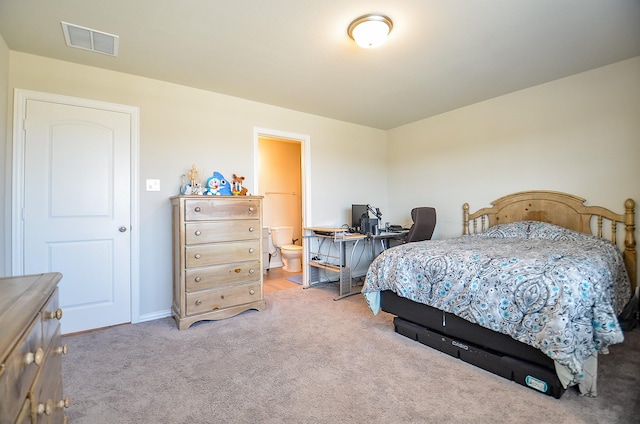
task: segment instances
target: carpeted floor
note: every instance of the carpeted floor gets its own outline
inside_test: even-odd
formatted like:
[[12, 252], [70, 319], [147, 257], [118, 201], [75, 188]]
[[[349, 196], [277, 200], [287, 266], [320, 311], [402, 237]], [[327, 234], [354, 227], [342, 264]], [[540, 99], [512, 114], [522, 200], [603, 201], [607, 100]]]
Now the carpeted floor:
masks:
[[67, 415], [71, 424], [124, 423], [522, 423], [637, 423], [640, 415], [640, 330], [628, 333], [625, 343], [611, 347], [611, 355], [601, 356], [597, 398], [582, 398], [571, 388], [559, 401], [496, 376], [394, 333], [391, 316], [383, 313], [374, 317], [359, 294], [335, 302], [336, 286], [328, 286], [308, 289], [297, 287], [266, 295], [267, 307], [263, 312], [250, 311], [226, 320], [197, 323], [187, 330], [178, 331], [173, 320], [169, 318], [133, 325], [125, 325], [64, 338], [70, 349], [63, 361], [64, 391], [72, 399]]

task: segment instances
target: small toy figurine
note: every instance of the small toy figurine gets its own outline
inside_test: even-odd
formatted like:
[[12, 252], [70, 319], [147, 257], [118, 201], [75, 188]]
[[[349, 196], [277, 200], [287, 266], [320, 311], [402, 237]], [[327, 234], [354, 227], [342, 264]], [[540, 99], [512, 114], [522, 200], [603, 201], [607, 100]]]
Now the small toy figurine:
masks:
[[193, 188], [189, 182], [188, 184], [187, 184], [181, 188], [181, 194], [188, 195], [194, 194], [193, 193]]
[[238, 176], [234, 173], [233, 175], [232, 173], [232, 185], [231, 190], [233, 195], [240, 195], [244, 196], [247, 195], [248, 190], [244, 187], [243, 186], [243, 182], [245, 178], [244, 176]]
[[189, 173], [189, 180], [192, 188], [196, 186], [196, 183], [198, 183], [199, 172], [194, 164], [191, 169]]
[[207, 179], [205, 188], [203, 194], [208, 195], [232, 195], [230, 185], [223, 175], [218, 172], [213, 172], [213, 175]]

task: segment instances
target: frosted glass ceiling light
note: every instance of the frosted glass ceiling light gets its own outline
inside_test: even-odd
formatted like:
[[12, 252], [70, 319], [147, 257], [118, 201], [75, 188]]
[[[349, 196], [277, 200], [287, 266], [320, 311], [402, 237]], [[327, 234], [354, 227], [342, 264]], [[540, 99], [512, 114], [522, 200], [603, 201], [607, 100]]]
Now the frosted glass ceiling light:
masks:
[[370, 14], [359, 17], [350, 24], [348, 30], [348, 34], [360, 47], [367, 48], [374, 48], [382, 44], [390, 32], [393, 26], [392, 22], [388, 17], [374, 14]]

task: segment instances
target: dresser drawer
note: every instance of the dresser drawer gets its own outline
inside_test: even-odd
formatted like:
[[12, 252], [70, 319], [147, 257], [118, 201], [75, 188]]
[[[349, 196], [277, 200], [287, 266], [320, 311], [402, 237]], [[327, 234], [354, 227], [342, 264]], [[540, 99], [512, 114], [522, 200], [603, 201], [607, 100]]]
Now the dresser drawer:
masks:
[[64, 403], [61, 398], [62, 393], [58, 389], [61, 383], [62, 362], [61, 339], [60, 332], [56, 332], [52, 338], [52, 346], [43, 365], [37, 375], [33, 390], [32, 401], [32, 409], [38, 418], [38, 422], [46, 422], [55, 415], [60, 415], [59, 419], [52, 422], [61, 422], [60, 417], [62, 419]]
[[259, 260], [253, 261], [239, 262], [187, 270], [185, 279], [186, 287], [186, 291], [189, 292], [208, 289], [224, 285], [259, 280], [261, 271], [261, 264]]
[[226, 286], [214, 289], [195, 292], [186, 294], [186, 315], [191, 315], [203, 313], [252, 302], [257, 301], [262, 299], [261, 286], [260, 281], [234, 286]]
[[[26, 399], [21, 409], [15, 422], [17, 424], [32, 424], [31, 415], [31, 403], [29, 399]], [[4, 423], [5, 421], [0, 420], [0, 422]]]
[[60, 321], [62, 317], [62, 311], [59, 305], [59, 299], [58, 290], [57, 288], [43, 309], [42, 314], [43, 342], [43, 349], [47, 350], [53, 337], [60, 328]]
[[64, 414], [64, 409], [69, 408], [71, 403], [70, 397], [65, 397], [64, 395], [62, 383], [60, 383], [57, 388], [53, 397], [54, 401], [54, 409], [51, 418], [50, 423], [60, 423], [67, 424], [67, 419]]
[[185, 246], [185, 260], [187, 268], [206, 266], [232, 262], [237, 261], [243, 261], [255, 259], [259, 259], [260, 255], [260, 240], [249, 240], [245, 241]]
[[20, 412], [21, 408], [38, 370], [39, 366], [43, 364], [45, 352], [42, 348], [42, 330], [40, 314], [31, 324], [26, 336], [17, 344], [4, 363], [4, 369], [0, 376], [0, 422], [12, 422], [14, 417]]
[[260, 202], [255, 200], [236, 198], [226, 198], [217, 198], [189, 199], [185, 200], [185, 218], [187, 221], [196, 220], [236, 219], [256, 219], [260, 217]]
[[185, 242], [187, 245], [217, 242], [241, 240], [258, 239], [261, 237], [260, 219], [254, 219], [252, 220], [222, 221], [189, 223], [185, 224]]

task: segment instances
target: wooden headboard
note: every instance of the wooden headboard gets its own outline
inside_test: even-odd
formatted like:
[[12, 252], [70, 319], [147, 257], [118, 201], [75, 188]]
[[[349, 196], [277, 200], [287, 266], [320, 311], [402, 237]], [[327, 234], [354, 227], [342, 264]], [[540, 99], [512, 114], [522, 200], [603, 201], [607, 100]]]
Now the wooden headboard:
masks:
[[[624, 224], [624, 248], [622, 252], [625, 264], [628, 271], [633, 292], [635, 292], [637, 281], [637, 258], [635, 232], [635, 201], [629, 198], [624, 202], [625, 212], [621, 214], [617, 214], [604, 207], [584, 205], [585, 199], [569, 194], [552, 191], [524, 191], [502, 197], [491, 203], [493, 207], [480, 209], [473, 213], [469, 213], [469, 203], [464, 203], [463, 208], [463, 234], [482, 232], [494, 225], [528, 220], [546, 222], [561, 226], [572, 230], [603, 237], [603, 224], [610, 223], [610, 238], [613, 243], [617, 245], [617, 228], [618, 222]], [[595, 232], [592, 228], [592, 222], [595, 218]], [[470, 220], [474, 224], [470, 233]], [[480, 220], [480, 228], [477, 227]]]

